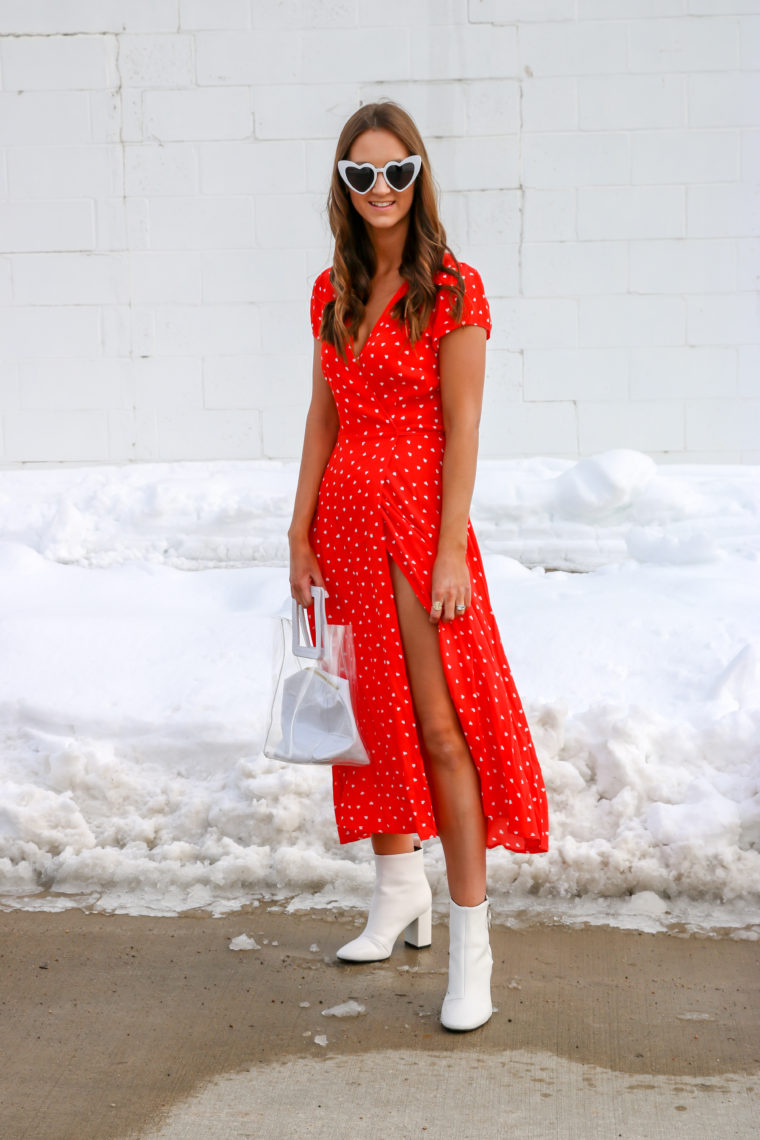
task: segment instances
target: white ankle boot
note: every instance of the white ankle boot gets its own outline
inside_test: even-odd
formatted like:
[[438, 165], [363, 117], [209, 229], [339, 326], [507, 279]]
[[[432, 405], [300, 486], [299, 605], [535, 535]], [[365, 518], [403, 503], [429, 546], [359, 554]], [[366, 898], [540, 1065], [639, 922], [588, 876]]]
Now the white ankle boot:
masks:
[[483, 903], [472, 907], [462, 907], [450, 900], [449, 982], [441, 1013], [441, 1023], [446, 1029], [463, 1031], [477, 1028], [491, 1017], [493, 1010], [490, 991], [490, 981], [492, 969], [492, 956], [489, 940], [488, 898]]
[[361, 935], [337, 950], [337, 958], [348, 961], [375, 961], [388, 958], [401, 931], [405, 931], [405, 942], [417, 948], [431, 945], [431, 913], [432, 893], [424, 871], [422, 850], [418, 848], [412, 852], [393, 855], [375, 855], [376, 879], [366, 927]]

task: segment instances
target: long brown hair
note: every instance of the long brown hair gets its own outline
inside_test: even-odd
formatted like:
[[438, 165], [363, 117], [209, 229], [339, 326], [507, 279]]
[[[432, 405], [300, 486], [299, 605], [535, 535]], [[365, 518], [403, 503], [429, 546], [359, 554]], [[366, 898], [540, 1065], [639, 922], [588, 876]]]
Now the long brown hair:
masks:
[[[399, 272], [409, 286], [391, 311], [391, 316], [405, 324], [409, 340], [413, 343], [421, 336], [429, 321], [436, 298], [435, 274], [442, 270], [452, 276], [453, 284], [442, 285], [454, 295], [454, 318], [461, 319], [464, 285], [457, 261], [447, 243], [445, 230], [439, 218], [436, 188], [423, 140], [411, 116], [396, 102], [385, 100], [361, 107], [346, 122], [338, 139], [327, 205], [330, 226], [335, 242], [331, 280], [336, 296], [325, 306], [320, 331], [320, 338], [333, 345], [345, 359], [349, 337], [356, 337], [364, 313], [376, 267], [375, 253], [363, 220], [354, 208], [348, 190], [338, 173], [338, 161], [348, 157], [353, 141], [369, 129], [385, 129], [394, 133], [410, 154], [419, 154], [423, 160], [415, 183], [408, 230]], [[454, 268], [444, 267], [443, 258], [447, 250], [454, 260]]]

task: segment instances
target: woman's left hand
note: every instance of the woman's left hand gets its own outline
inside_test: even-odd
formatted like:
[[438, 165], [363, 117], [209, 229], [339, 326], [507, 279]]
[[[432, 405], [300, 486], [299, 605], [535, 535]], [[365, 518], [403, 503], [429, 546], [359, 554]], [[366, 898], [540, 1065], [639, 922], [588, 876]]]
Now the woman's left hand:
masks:
[[432, 624], [436, 624], [441, 620], [450, 621], [463, 614], [471, 601], [470, 577], [464, 553], [439, 549], [433, 568], [431, 593], [432, 603], [429, 618]]

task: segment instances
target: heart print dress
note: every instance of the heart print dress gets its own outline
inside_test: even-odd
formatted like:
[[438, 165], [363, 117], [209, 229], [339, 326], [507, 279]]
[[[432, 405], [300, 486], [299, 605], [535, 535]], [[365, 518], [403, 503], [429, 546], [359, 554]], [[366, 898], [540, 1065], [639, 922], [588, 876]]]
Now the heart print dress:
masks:
[[[328, 622], [352, 625], [357, 667], [357, 724], [371, 761], [365, 766], [332, 766], [333, 794], [339, 841], [345, 843], [380, 833], [416, 833], [422, 840], [437, 834], [406, 671], [388, 561], [397, 562], [427, 612], [431, 605], [431, 580], [440, 523], [442, 458], [445, 444], [439, 380], [438, 350], [441, 337], [460, 325], [481, 325], [490, 337], [490, 310], [478, 272], [462, 262], [458, 263], [466, 286], [461, 321], [451, 319], [452, 292], [439, 288], [429, 325], [414, 346], [391, 311], [408, 286], [404, 283], [382, 313], [357, 357], [349, 342], [346, 361], [326, 342], [321, 345], [321, 366], [338, 408], [340, 424], [337, 440], [322, 479], [309, 537], [326, 583]], [[516, 852], [542, 852], [548, 848], [548, 811], [543, 779], [526, 719], [509, 667], [492, 610], [480, 553], [472, 527], [468, 522], [467, 554], [472, 600], [464, 615], [437, 625], [446, 681], [480, 780], [488, 847], [502, 846]], [[311, 298], [311, 330], [318, 339], [324, 305], [334, 297], [329, 268], [316, 277]], [[453, 278], [439, 270], [436, 286]], [[447, 251], [443, 265], [455, 264]]]

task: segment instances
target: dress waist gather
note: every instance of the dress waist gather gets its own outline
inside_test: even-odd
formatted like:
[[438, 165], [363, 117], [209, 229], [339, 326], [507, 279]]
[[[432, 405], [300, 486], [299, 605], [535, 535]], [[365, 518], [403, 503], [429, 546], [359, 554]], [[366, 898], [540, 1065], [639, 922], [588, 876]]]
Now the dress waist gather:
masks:
[[338, 433], [337, 442], [344, 441], [354, 443], [370, 440], [388, 440], [413, 438], [417, 436], [428, 437], [435, 437], [442, 440], [446, 437], [443, 427], [426, 427], [382, 424], [378, 424], [363, 426], [341, 426]]

